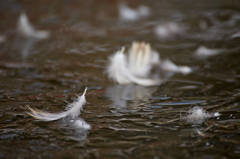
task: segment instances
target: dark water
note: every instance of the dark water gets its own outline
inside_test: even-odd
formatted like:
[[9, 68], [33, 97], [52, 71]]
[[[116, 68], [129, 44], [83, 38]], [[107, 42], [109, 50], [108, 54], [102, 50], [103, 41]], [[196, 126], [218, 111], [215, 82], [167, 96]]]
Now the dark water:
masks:
[[[240, 46], [240, 38], [232, 36], [240, 30], [240, 2], [235, 0], [225, 1], [190, 1], [186, 0], [178, 1], [128, 1], [128, 5], [135, 8], [142, 4], [150, 7], [152, 13], [149, 17], [133, 22], [123, 22], [118, 19], [118, 1], [112, 0], [98, 0], [78, 1], [74, 0], [48, 1], [18, 1], [10, 0], [8, 1], [0, 1], [0, 34], [6, 37], [5, 42], [0, 44], [0, 158], [143, 158], [175, 158], [209, 158], [213, 159], [240, 158], [240, 111], [239, 107], [240, 97], [240, 88], [239, 84], [240, 72]], [[187, 65], [193, 68], [194, 72], [186, 76], [178, 75], [174, 76], [168, 81], [157, 87], [146, 87], [134, 85], [118, 85], [111, 82], [104, 73], [108, 61], [108, 57], [123, 46], [129, 47], [132, 41], [143, 41], [151, 43], [152, 47], [160, 53], [162, 58], [168, 58], [180, 65]], [[73, 101], [77, 94], [82, 93], [86, 86], [88, 90], [86, 95], [87, 103], [84, 107], [81, 117], [92, 126], [92, 130], [86, 131], [69, 126], [64, 121], [46, 122], [37, 121], [25, 113], [25, 105], [51, 112], [63, 112], [67, 103]], [[48, 39], [30, 42], [17, 35], [16, 27], [19, 16], [23, 9], [28, 16], [30, 21], [36, 29], [50, 31], [52, 36]], [[192, 125], [183, 120], [168, 121], [177, 119], [192, 107], [197, 105], [202, 107], [209, 112], [220, 112], [220, 117], [211, 118], [201, 125]], [[168, 22], [181, 23], [187, 30], [180, 36], [163, 40], [155, 35], [154, 28], [159, 24]], [[198, 58], [193, 54], [199, 46], [226, 50], [221, 54], [207, 58]], [[28, 52], [28, 56], [23, 59], [22, 54], [24, 47]], [[198, 130], [204, 133], [198, 135]]]

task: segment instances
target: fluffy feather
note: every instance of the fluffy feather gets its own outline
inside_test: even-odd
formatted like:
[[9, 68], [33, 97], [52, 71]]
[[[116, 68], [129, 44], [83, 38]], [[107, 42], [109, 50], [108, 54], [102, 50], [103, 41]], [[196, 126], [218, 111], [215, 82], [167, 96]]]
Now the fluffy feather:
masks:
[[128, 55], [129, 63], [129, 68], [132, 74], [133, 74], [138, 77], [141, 77], [146, 78], [149, 76], [151, 68], [154, 63], [160, 63], [158, 53], [152, 51], [151, 48], [150, 44], [144, 43], [145, 42], [140, 43], [134, 42], [132, 45], [132, 46], [129, 51], [129, 57]]
[[[110, 63], [107, 69], [108, 77], [112, 79], [120, 84], [125, 84], [134, 83], [145, 86], [159, 85], [164, 81], [166, 77], [172, 76], [174, 73], [178, 73], [187, 74], [191, 72], [191, 68], [184, 66], [178, 66], [169, 60], [161, 61], [158, 53], [152, 50], [150, 44], [145, 43], [143, 42], [139, 43], [137, 42], [133, 42], [132, 47], [128, 50], [128, 55], [124, 54], [125, 50], [124, 46], [120, 51], [118, 51], [110, 57]], [[156, 71], [152, 74], [152, 70]]]
[[127, 68], [127, 63], [126, 56], [124, 54], [125, 49], [123, 46], [121, 50], [116, 52], [114, 55], [109, 58], [110, 62], [110, 64], [107, 71], [108, 73], [108, 77], [113, 79], [119, 83], [122, 84], [126, 84], [131, 83], [130, 79], [128, 78], [126, 74], [129, 74], [129, 70]]
[[68, 110], [64, 112], [58, 113], [50, 113], [39, 110], [32, 109], [31, 107], [27, 106], [25, 107], [30, 111], [26, 112], [33, 117], [40, 120], [47, 121], [51, 121], [60, 119], [65, 117], [69, 117], [74, 120], [80, 115], [83, 106], [86, 102], [85, 96], [87, 87], [81, 97], [80, 95], [77, 100], [69, 105], [67, 107]]
[[[136, 67], [137, 71], [139, 69], [134, 65], [139, 65], [142, 69], [142, 62], [145, 61], [139, 58], [143, 58], [142, 55], [136, 56], [138, 57], [136, 61], [134, 61], [136, 58], [133, 57], [133, 59], [129, 58], [133, 61], [130, 62], [134, 63], [131, 70], [130, 68], [129, 70], [129, 65], [130, 65], [127, 60], [126, 56], [124, 53], [125, 49], [124, 47], [119, 51], [117, 51], [114, 55], [110, 57], [110, 63], [107, 70], [108, 74], [108, 77], [121, 84], [137, 83], [137, 84], [146, 86], [150, 86], [159, 84], [161, 81], [158, 79], [143, 78], [138, 76], [139, 74], [139, 73], [134, 71]], [[143, 66], [147, 67], [149, 67], [151, 66], [145, 65]], [[132, 55], [131, 56], [132, 50], [129, 56], [131, 57]], [[146, 63], [149, 64], [148, 60]], [[147, 71], [143, 71], [146, 73], [147, 73]], [[130, 71], [132, 70], [133, 72]]]
[[207, 112], [200, 107], [198, 107], [196, 106], [189, 110], [187, 117], [186, 115], [186, 119], [189, 123], [196, 124], [200, 124], [206, 120], [207, 119], [213, 116], [212, 115], [212, 114], [207, 113]]

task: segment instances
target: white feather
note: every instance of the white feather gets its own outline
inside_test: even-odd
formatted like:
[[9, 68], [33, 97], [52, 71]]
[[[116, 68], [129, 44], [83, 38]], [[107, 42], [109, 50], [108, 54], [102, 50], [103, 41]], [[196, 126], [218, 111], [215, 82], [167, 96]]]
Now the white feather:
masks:
[[224, 51], [220, 49], [211, 49], [204, 46], [200, 46], [195, 52], [195, 55], [199, 57], [206, 57], [216, 55]]
[[[164, 78], [172, 76], [175, 73], [189, 74], [192, 70], [189, 66], [178, 66], [169, 60], [161, 61], [157, 52], [151, 50], [151, 45], [143, 42], [139, 43], [133, 41], [132, 46], [129, 50], [128, 55], [124, 54], [125, 50], [124, 46], [120, 51], [117, 51], [114, 55], [110, 57], [110, 63], [107, 69], [108, 77], [112, 79], [120, 84], [125, 84], [134, 83], [145, 86], [159, 85], [165, 80]], [[151, 74], [151, 70], [156, 67], [159, 69], [153, 74]], [[163, 76], [162, 78], [158, 77], [161, 75]]]
[[49, 37], [49, 32], [47, 31], [41, 31], [35, 30], [33, 26], [30, 23], [26, 14], [25, 13], [21, 13], [18, 23], [18, 32], [23, 36], [28, 38], [45, 39]]
[[50, 121], [57, 120], [62, 118], [69, 117], [74, 120], [80, 115], [83, 106], [86, 102], [85, 96], [87, 88], [86, 88], [82, 96], [79, 96], [77, 100], [69, 105], [67, 106], [68, 110], [64, 112], [58, 113], [50, 113], [38, 110], [32, 109], [31, 107], [27, 106], [28, 111], [29, 110], [28, 114], [37, 119], [45, 121]]
[[[160, 63], [158, 53], [152, 51], [151, 48], [150, 44], [147, 44], [143, 42], [141, 43], [134, 42], [132, 45], [131, 49], [129, 51], [129, 59], [128, 57], [129, 64], [129, 68], [132, 74], [133, 74], [138, 77], [146, 78], [148, 77], [153, 64], [156, 63]], [[154, 60], [156, 61], [153, 61]]]
[[134, 42], [129, 52], [129, 68], [132, 74], [133, 74], [138, 77], [142, 77], [146, 78], [149, 77], [150, 72], [154, 64], [155, 65], [159, 65], [161, 73], [174, 73], [189, 74], [192, 70], [190, 67], [186, 66], [178, 66], [171, 61], [169, 60], [160, 60], [159, 55], [157, 52], [152, 50], [150, 44], [144, 43], [145, 42], [140, 43]]
[[141, 18], [149, 16], [150, 12], [150, 9], [148, 7], [144, 6], [137, 7], [139, 8], [135, 10], [128, 7], [126, 4], [122, 3], [119, 6], [119, 11], [120, 19], [126, 21], [135, 21]]
[[178, 24], [173, 22], [168, 22], [170, 23], [166, 23], [159, 25], [155, 28], [155, 32], [157, 36], [161, 39], [166, 39], [173, 38], [177, 36], [183, 35], [185, 31], [185, 30], [182, 26]]
[[187, 117], [186, 115], [186, 119], [189, 123], [196, 124], [200, 124], [209, 118], [212, 117], [212, 114], [209, 113], [204, 110], [202, 109], [204, 108], [198, 107], [196, 106], [189, 110]]
[[[136, 83], [140, 85], [149, 86], [156, 85], [160, 83], [161, 82], [159, 79], [155, 79], [143, 78], [136, 76], [137, 73], [133, 73], [129, 68], [129, 64], [130, 65], [127, 61], [126, 56], [124, 53], [125, 49], [124, 47], [119, 51], [117, 51], [114, 55], [110, 57], [110, 63], [107, 70], [108, 74], [108, 77], [121, 84]], [[139, 59], [136, 59], [139, 61], [134, 61], [133, 59], [134, 64], [138, 65], [141, 67], [142, 60], [140, 59], [142, 55], [140, 55]], [[132, 66], [134, 71], [135, 66]]]
[[128, 71], [126, 57], [124, 54], [125, 49], [123, 46], [121, 50], [116, 52], [113, 56], [111, 56], [109, 60], [110, 60], [110, 64], [109, 64], [107, 72], [108, 72], [108, 77], [114, 79], [112, 80], [116, 81], [121, 84], [127, 84], [132, 82], [127, 76], [126, 74], [129, 74], [129, 69]]
[[164, 71], [176, 73], [180, 73], [186, 75], [184, 74], [188, 74], [192, 72], [192, 69], [190, 67], [186, 66], [178, 66], [171, 61], [169, 60], [164, 60], [163, 62], [162, 60], [161, 67]]

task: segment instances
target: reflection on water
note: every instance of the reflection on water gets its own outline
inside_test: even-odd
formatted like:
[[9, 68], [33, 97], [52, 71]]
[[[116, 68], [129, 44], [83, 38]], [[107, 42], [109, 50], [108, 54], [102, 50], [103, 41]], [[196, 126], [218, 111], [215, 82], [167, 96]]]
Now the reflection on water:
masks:
[[88, 129], [89, 131], [91, 128], [91, 127], [86, 121], [81, 118], [79, 118], [75, 120], [70, 120], [64, 119], [58, 122], [59, 128], [57, 129], [62, 128], [64, 128], [66, 131], [66, 137], [72, 140], [81, 141], [87, 140]]
[[[138, 102], [141, 101], [147, 101], [157, 89], [157, 87], [146, 87], [134, 84], [130, 84], [126, 85], [115, 85], [108, 88], [106, 92], [107, 96], [113, 101], [113, 107], [117, 108], [118, 109], [128, 108], [130, 105], [131, 109], [137, 109], [140, 103]], [[130, 102], [132, 102], [132, 104], [127, 104]]]
[[22, 43], [21, 47], [22, 46], [21, 50], [20, 48], [21, 52], [22, 58], [25, 59], [27, 58], [31, 50], [34, 46], [34, 43], [37, 41], [33, 39], [23, 39]]

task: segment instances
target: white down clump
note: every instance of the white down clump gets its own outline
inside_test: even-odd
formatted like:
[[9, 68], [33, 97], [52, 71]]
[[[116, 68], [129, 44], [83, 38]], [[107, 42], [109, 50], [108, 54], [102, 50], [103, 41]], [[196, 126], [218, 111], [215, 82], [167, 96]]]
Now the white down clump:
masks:
[[200, 124], [204, 122], [206, 120], [217, 115], [213, 114], [211, 114], [207, 112], [204, 110], [202, 109], [204, 108], [196, 106], [194, 107], [188, 111], [188, 115], [185, 117], [187, 121], [188, 122], [194, 124]]

